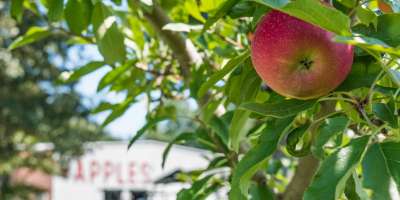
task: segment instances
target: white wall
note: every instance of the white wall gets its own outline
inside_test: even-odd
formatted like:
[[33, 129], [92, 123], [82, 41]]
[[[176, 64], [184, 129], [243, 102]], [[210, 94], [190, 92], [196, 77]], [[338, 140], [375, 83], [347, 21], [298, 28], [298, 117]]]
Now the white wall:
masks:
[[79, 159], [71, 162], [69, 172], [67, 178], [57, 177], [53, 177], [52, 184], [52, 200], [103, 200], [103, 189], [115, 189], [125, 191], [124, 198], [129, 199], [128, 191], [133, 190], [139, 190], [154, 191], [152, 200], [171, 200], [175, 199], [176, 192], [180, 190], [184, 185], [178, 184], [172, 184], [168, 186], [159, 185], [155, 186], [152, 182], [178, 169], [185, 170], [183, 171], [207, 167], [207, 161], [204, 157], [207, 153], [197, 149], [180, 146], [174, 146], [170, 152], [164, 169], [161, 168], [162, 155], [167, 143], [145, 140], [136, 142], [131, 149], [127, 152], [127, 144], [120, 142], [105, 142], [91, 143], [87, 145], [88, 151]]

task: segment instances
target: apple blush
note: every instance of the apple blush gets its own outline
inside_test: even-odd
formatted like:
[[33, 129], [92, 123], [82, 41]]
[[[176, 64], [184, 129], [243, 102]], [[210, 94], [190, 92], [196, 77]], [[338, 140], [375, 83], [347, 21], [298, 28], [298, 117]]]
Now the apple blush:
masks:
[[334, 42], [333, 39], [334, 34], [316, 26], [286, 14], [279, 11], [273, 10], [263, 17], [256, 29], [251, 45], [251, 57], [254, 67], [258, 74], [269, 87], [276, 92], [284, 96], [299, 99], [313, 99], [327, 94], [341, 84], [350, 72], [353, 60], [353, 47], [350, 45]]

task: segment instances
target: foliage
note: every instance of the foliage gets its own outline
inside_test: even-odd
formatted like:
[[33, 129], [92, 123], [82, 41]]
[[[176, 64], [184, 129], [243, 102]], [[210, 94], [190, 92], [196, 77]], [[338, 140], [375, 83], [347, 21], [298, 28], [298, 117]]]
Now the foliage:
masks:
[[[58, 42], [59, 37], [50, 36], [49, 31], [37, 26], [44, 22], [32, 12], [27, 12], [23, 14], [16, 13], [23, 22], [18, 25], [11, 17], [8, 11], [10, 4], [1, 2], [0, 7], [0, 142], [0, 199], [10, 199], [16, 196], [22, 197], [27, 192], [32, 192], [32, 188], [22, 185], [10, 185], [10, 173], [19, 168], [27, 167], [44, 171], [48, 173], [61, 173], [70, 159], [81, 154], [83, 150], [82, 143], [107, 138], [98, 125], [89, 120], [89, 110], [80, 101], [80, 97], [74, 90], [72, 86], [60, 86], [54, 83], [62, 71], [50, 58], [57, 56], [62, 59], [66, 58], [68, 48], [65, 44]], [[20, 37], [16, 40], [17, 32], [28, 32], [27, 37]], [[28, 46], [24, 45], [35, 41], [36, 43]], [[23, 9], [15, 9], [14, 12], [21, 11]], [[9, 45], [14, 41], [18, 41], [14, 45]], [[36, 41], [42, 39], [41, 43]], [[7, 49], [15, 49], [10, 51]]]
[[[32, 27], [12, 43], [9, 48], [13, 49], [61, 33], [68, 37], [68, 44], [75, 45], [96, 44], [105, 61], [89, 63], [73, 72], [66, 82], [76, 81], [82, 76], [103, 67], [112, 69], [100, 82], [98, 89], [126, 94], [126, 99], [118, 104], [104, 102], [95, 110], [100, 111], [111, 110], [111, 115], [105, 120], [105, 125], [120, 116], [143, 95], [149, 100], [148, 124], [131, 140], [131, 144], [159, 121], [176, 119], [178, 112], [171, 112], [171, 105], [163, 102], [177, 100], [196, 101], [196, 113], [192, 116], [179, 115], [190, 119], [197, 124], [197, 130], [179, 135], [171, 143], [190, 143], [215, 153], [215, 159], [192, 180], [192, 187], [181, 191], [177, 199], [205, 199], [207, 195], [222, 187], [230, 188], [229, 199], [288, 199], [289, 193], [299, 199], [320, 199], [396, 199], [399, 195], [399, 156], [400, 140], [399, 117], [400, 72], [399, 67], [400, 13], [383, 14], [378, 8], [377, 0], [333, 0], [331, 7], [316, 0], [187, 0], [183, 1], [165, 0], [100, 1], [96, 0], [67, 0], [57, 5], [49, 0], [42, 0], [40, 5], [13, 0], [12, 13], [17, 20], [25, 9], [47, 18], [48, 22], [38, 27]], [[254, 71], [248, 54], [252, 33], [261, 17], [271, 9], [276, 9], [335, 33], [337, 42], [348, 43], [356, 47], [352, 71], [346, 81], [334, 91], [323, 97], [310, 101], [302, 101], [287, 99], [276, 94], [263, 84]], [[296, 159], [292, 157], [299, 157], [300, 162], [315, 159], [314, 167], [297, 169], [291, 181]], [[314, 177], [305, 177], [303, 172], [317, 167], [321, 163]], [[311, 180], [310, 185], [295, 185], [297, 179]], [[214, 169], [229, 169], [229, 177]], [[388, 1], [391, 6], [397, 5], [395, 0]], [[42, 12], [34, 11], [38, 7], [43, 8]], [[163, 157], [167, 157], [169, 146]]]

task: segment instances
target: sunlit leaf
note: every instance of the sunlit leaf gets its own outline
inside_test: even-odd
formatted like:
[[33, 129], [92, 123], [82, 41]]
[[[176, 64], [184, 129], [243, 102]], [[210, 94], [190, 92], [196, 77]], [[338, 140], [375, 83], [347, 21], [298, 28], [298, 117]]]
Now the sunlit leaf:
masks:
[[210, 88], [216, 83], [220, 80], [226, 75], [232, 71], [247, 59], [250, 55], [249, 51], [247, 51], [236, 57], [231, 59], [222, 69], [214, 74], [204, 83], [203, 83], [198, 92], [198, 97], [200, 97], [204, 96], [207, 92], [209, 88]]
[[[399, 163], [400, 161], [399, 155], [400, 152], [399, 143], [384, 143], [382, 144], [374, 144], [369, 148], [363, 161], [363, 186], [373, 191], [372, 199], [397, 199], [400, 197], [398, 192], [400, 177], [400, 167]], [[397, 184], [397, 188], [394, 181], [396, 180]]]
[[88, 63], [85, 65], [80, 67], [72, 73], [72, 75], [68, 77], [68, 78], [65, 82], [69, 83], [75, 81], [88, 74], [100, 68], [105, 65], [105, 63], [101, 61], [95, 61]]
[[326, 158], [322, 163], [317, 172], [311, 184], [306, 191], [304, 195], [304, 200], [321, 200], [319, 199], [333, 200], [338, 199], [343, 192], [345, 188], [346, 181], [350, 176], [361, 160], [363, 156], [371, 136], [363, 136], [358, 138], [354, 139], [346, 146], [340, 149]]
[[236, 5], [239, 1], [240, 0], [226, 0], [215, 13], [216, 14], [212, 16], [208, 19], [207, 20], [204, 26], [203, 31], [207, 30], [208, 29], [216, 22], [221, 18], [227, 14], [232, 7]]
[[324, 150], [323, 148], [325, 144], [329, 141], [329, 139], [339, 134], [343, 134], [349, 123], [349, 119], [348, 118], [343, 116], [338, 116], [340, 117], [335, 117], [326, 119], [322, 125], [320, 126], [319, 131], [312, 145], [312, 149], [313, 154], [320, 158], [324, 158]]
[[52, 33], [45, 27], [37, 27], [33, 26], [35, 27], [31, 27], [24, 35], [19, 37], [15, 40], [13, 42], [8, 48], [10, 50], [12, 50], [34, 42], [36, 42], [45, 38], [49, 36]]
[[126, 55], [126, 51], [124, 41], [124, 35], [120, 31], [117, 24], [115, 16], [111, 16], [111, 12], [108, 7], [99, 2], [95, 6], [93, 12], [93, 20], [92, 22], [96, 35], [98, 47], [100, 52], [103, 56], [105, 61], [110, 64], [114, 64], [116, 62], [122, 63], [125, 59]]
[[290, 15], [301, 19], [305, 21], [316, 25], [340, 35], [350, 35], [350, 19], [345, 15], [339, 11], [333, 8], [324, 5], [318, 1], [312, 0], [298, 0], [290, 2], [287, 0], [252, 0], [256, 2], [284, 12]]

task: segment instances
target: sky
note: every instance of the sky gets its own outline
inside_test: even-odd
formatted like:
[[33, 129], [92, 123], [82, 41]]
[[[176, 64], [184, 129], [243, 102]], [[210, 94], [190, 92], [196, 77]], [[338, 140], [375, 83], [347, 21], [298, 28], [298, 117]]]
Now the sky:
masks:
[[[127, 140], [131, 138], [145, 123], [146, 107], [147, 103], [145, 98], [141, 98], [139, 102], [130, 107], [125, 114], [111, 123], [106, 127], [106, 131], [111, 135], [117, 138]], [[76, 86], [76, 90], [83, 96], [83, 104], [90, 107], [96, 106], [100, 101], [107, 101], [112, 103], [116, 103], [121, 101], [126, 98], [124, 94], [117, 94], [114, 92], [109, 92], [106, 90], [99, 92], [96, 91], [98, 83], [101, 79], [110, 69], [104, 67], [96, 71], [83, 77]], [[95, 60], [102, 60], [102, 57], [98, 51], [96, 46], [92, 45], [87, 45], [84, 47], [73, 47], [69, 52], [69, 58], [66, 64], [66, 67], [71, 70], [84, 65], [89, 62]], [[101, 124], [110, 112], [108, 111], [91, 116], [93, 120]]]

